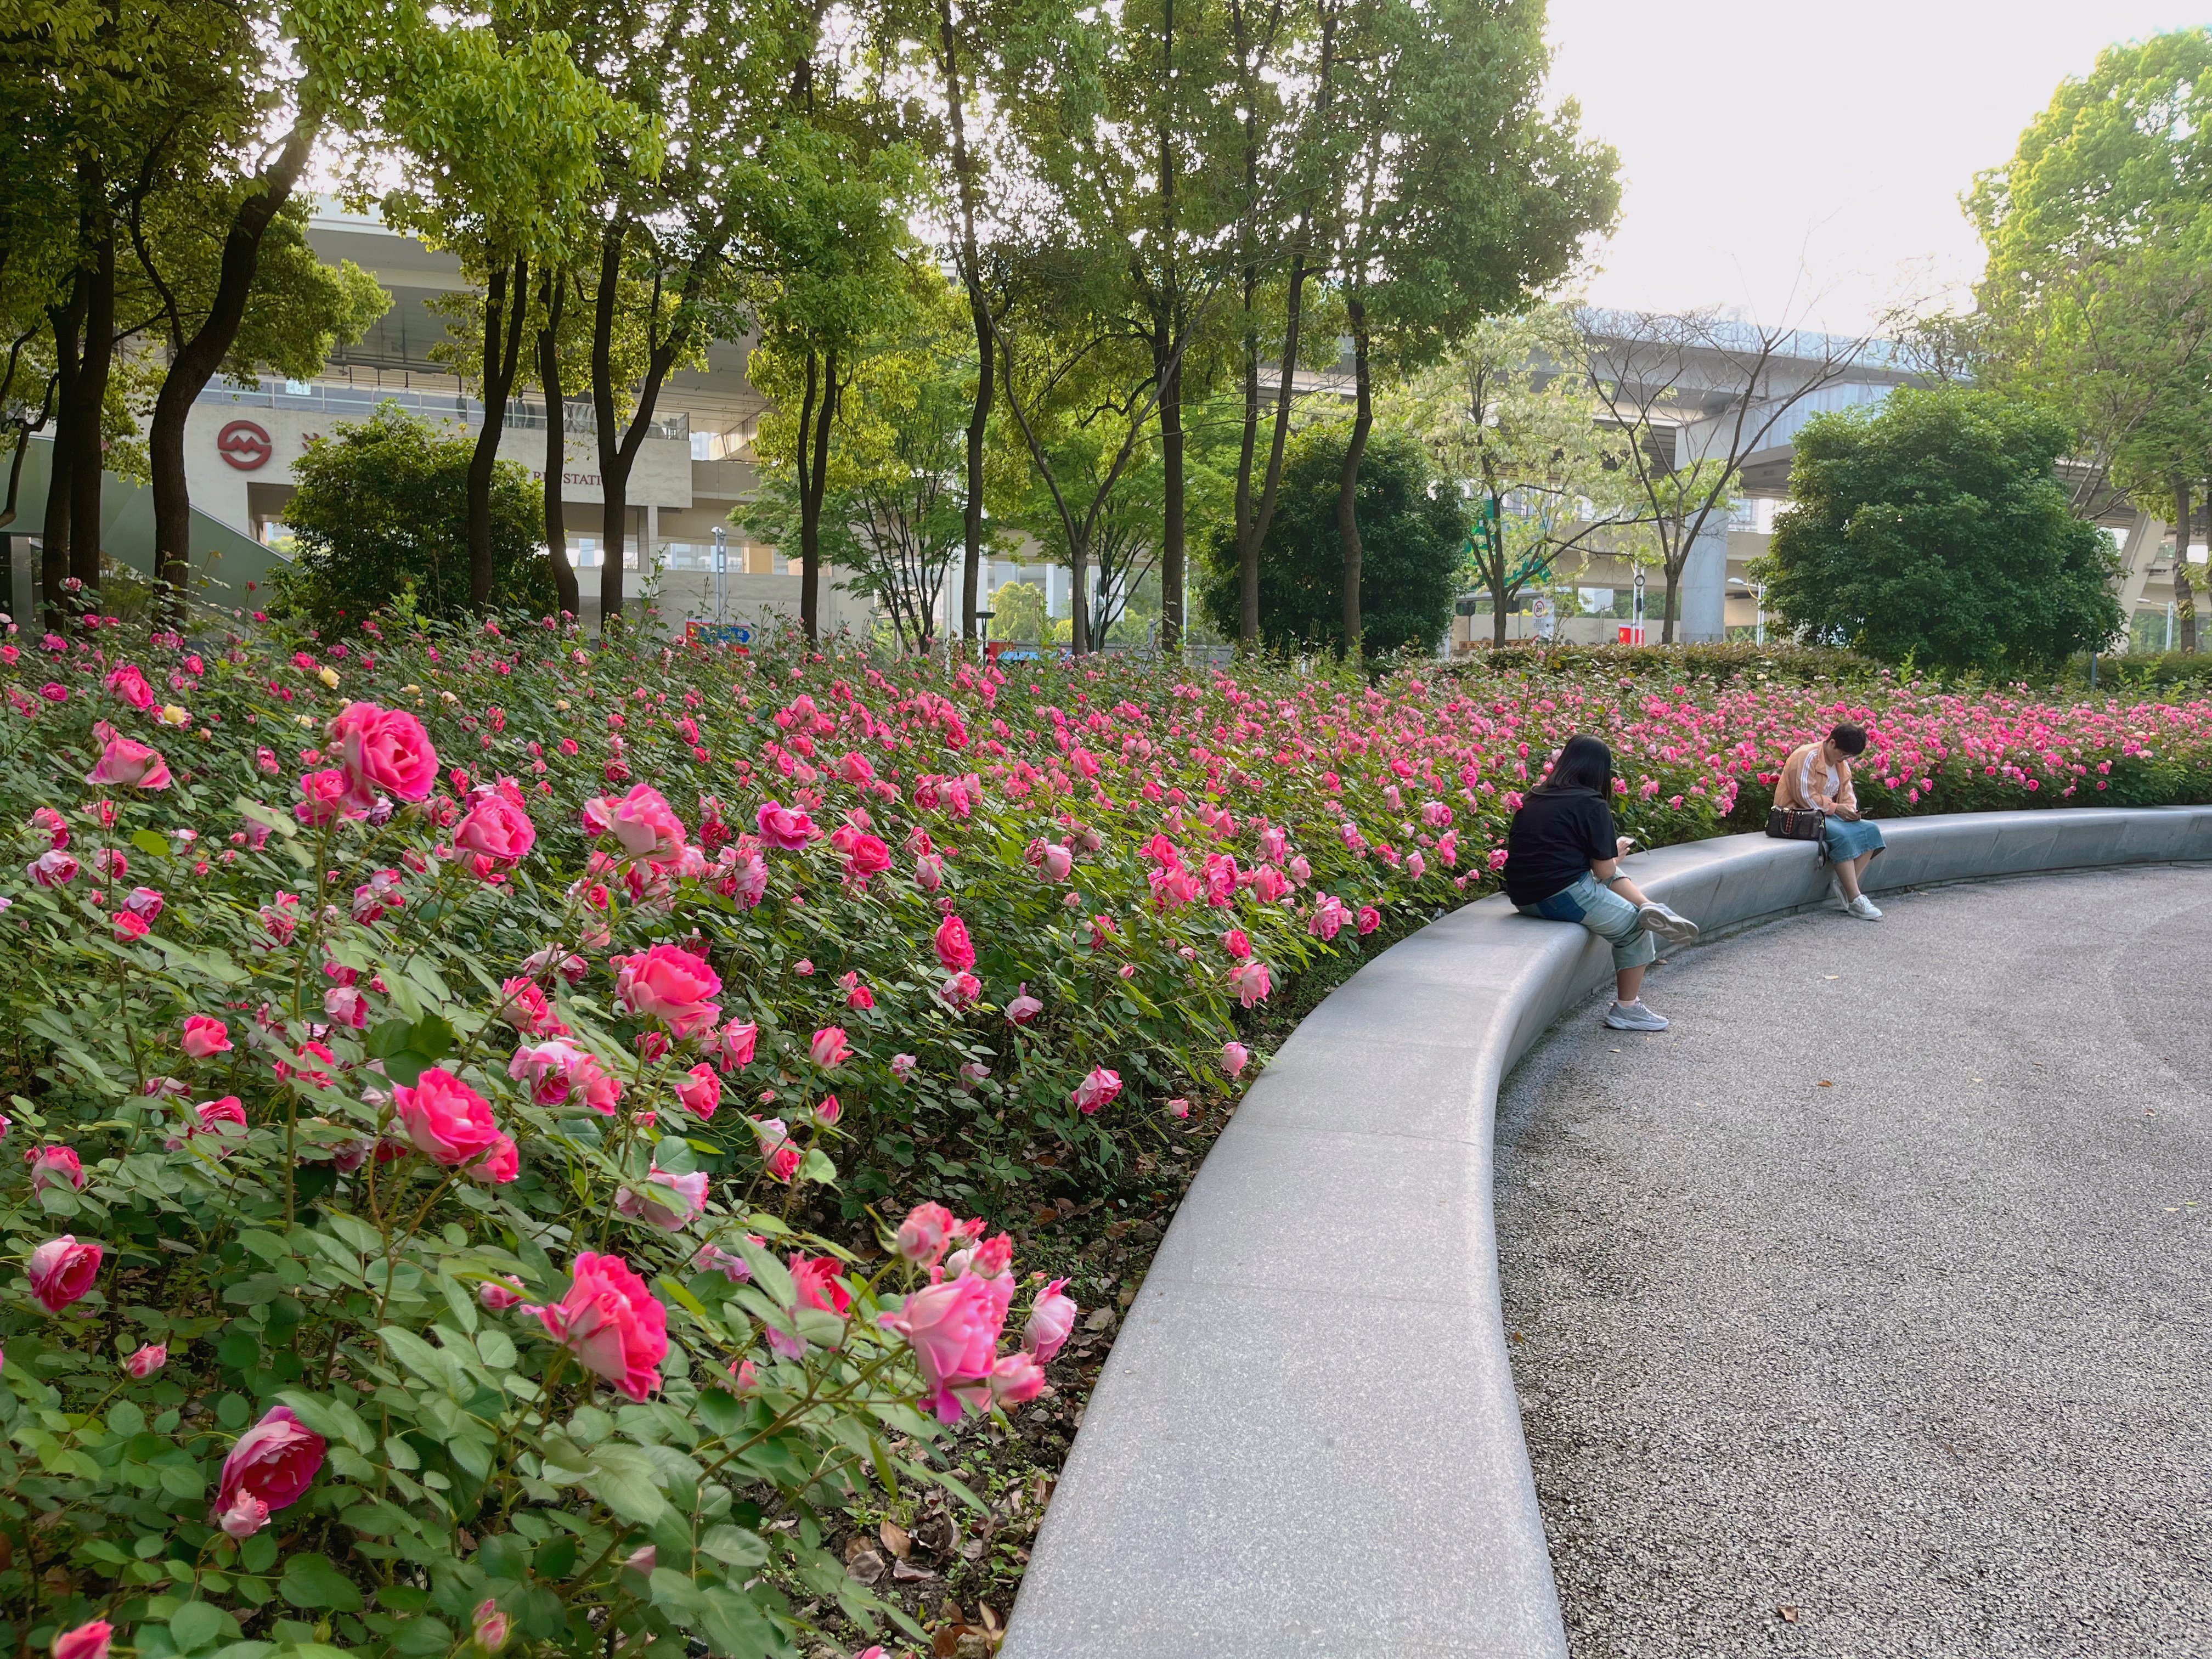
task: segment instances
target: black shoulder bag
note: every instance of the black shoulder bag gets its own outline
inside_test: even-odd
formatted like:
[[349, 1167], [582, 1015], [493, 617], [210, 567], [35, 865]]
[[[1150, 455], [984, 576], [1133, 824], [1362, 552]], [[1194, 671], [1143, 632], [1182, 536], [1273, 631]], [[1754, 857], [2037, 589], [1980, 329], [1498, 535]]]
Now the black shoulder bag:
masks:
[[1768, 837], [1791, 841], [1818, 842], [1823, 838], [1826, 814], [1819, 809], [1802, 807], [1788, 808], [1777, 806], [1770, 810], [1765, 832]]

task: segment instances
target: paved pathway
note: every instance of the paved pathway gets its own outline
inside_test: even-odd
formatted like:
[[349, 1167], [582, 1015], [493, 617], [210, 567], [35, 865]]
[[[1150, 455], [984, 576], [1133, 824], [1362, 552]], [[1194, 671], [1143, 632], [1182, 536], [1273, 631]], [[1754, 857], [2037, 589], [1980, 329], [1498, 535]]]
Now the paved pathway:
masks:
[[1689, 952], [1654, 973], [1646, 997], [1674, 1026], [1655, 1037], [1605, 1031], [1593, 1010], [1573, 1017], [1519, 1067], [1501, 1103], [1498, 1207], [1506, 1315], [1531, 1451], [1576, 1659], [1686, 1656], [2212, 1656], [2212, 872], [2148, 869], [1933, 890], [1886, 898], [1883, 923], [1808, 914]]

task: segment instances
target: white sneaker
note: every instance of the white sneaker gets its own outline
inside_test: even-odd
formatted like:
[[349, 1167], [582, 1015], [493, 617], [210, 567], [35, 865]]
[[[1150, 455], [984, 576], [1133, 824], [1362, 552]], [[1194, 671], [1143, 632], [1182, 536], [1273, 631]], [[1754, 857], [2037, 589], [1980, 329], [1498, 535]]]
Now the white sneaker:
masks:
[[1688, 942], [1696, 939], [1699, 931], [1698, 926], [1662, 902], [1650, 902], [1638, 908], [1639, 924], [1644, 930], [1674, 942]]
[[1632, 1004], [1623, 1005], [1617, 1001], [1609, 1007], [1603, 1021], [1607, 1027], [1617, 1030], [1655, 1032], [1668, 1029], [1668, 1020], [1650, 1010], [1640, 1000]]
[[1846, 913], [1860, 919], [1872, 921], [1881, 919], [1884, 913], [1863, 893], [1846, 905]]

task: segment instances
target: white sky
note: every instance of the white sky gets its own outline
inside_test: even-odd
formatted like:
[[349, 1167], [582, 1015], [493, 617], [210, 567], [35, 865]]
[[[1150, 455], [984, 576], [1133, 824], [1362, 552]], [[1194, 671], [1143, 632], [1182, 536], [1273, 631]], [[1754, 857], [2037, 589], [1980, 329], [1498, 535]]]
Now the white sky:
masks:
[[1980, 242], [1958, 205], [1976, 170], [2001, 163], [2063, 76], [2087, 73], [2103, 46], [2204, 21], [2176, 0], [1550, 0], [1553, 93], [1581, 100], [1585, 130], [1620, 151], [1624, 191], [1620, 230], [1598, 255], [1589, 296], [1600, 304], [1660, 311], [1720, 305], [1762, 322], [1855, 331], [1894, 301], [1963, 296], [1981, 267]]

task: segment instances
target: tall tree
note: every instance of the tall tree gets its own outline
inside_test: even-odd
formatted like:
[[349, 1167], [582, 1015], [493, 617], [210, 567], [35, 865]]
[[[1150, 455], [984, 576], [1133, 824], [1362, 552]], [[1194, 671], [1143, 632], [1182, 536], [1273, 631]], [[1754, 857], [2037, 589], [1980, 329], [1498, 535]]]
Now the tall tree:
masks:
[[1493, 644], [1505, 644], [1508, 612], [1520, 592], [1551, 580], [1566, 560], [1600, 550], [1619, 553], [1636, 534], [1641, 511], [1623, 441], [1600, 419], [1602, 411], [1579, 376], [1559, 369], [1573, 361], [1577, 340], [1571, 311], [1550, 306], [1521, 318], [1486, 319], [1437, 362], [1384, 399], [1382, 425], [1408, 433], [1425, 448], [1437, 474], [1471, 499], [1468, 562], [1474, 578], [1493, 599]]
[[354, 194], [370, 194], [380, 154], [396, 160], [401, 180], [381, 195], [386, 222], [457, 252], [480, 293], [475, 377], [483, 406], [470, 471], [466, 532], [473, 603], [489, 604], [495, 581], [490, 499], [495, 462], [530, 316], [532, 275], [542, 264], [561, 264], [580, 241], [585, 211], [602, 185], [599, 157], [603, 145], [650, 149], [649, 121], [608, 94], [570, 60], [567, 37], [532, 27], [536, 7], [501, 0], [484, 23], [456, 23], [420, 8], [417, 0], [387, 0], [386, 47], [374, 61], [382, 76], [358, 116], [380, 144], [364, 154]]
[[1338, 495], [1346, 649], [1359, 651], [1363, 548], [1357, 514], [1358, 477], [1372, 423], [1375, 359], [1401, 370], [1429, 361], [1480, 316], [1519, 311], [1575, 265], [1588, 239], [1610, 224], [1619, 203], [1613, 151], [1581, 138], [1574, 101], [1545, 108], [1543, 79], [1548, 63], [1542, 0], [1356, 0], [1343, 17], [1335, 120], [1347, 167], [1334, 237], [1334, 276], [1343, 296], [1352, 349], [1354, 411]]

